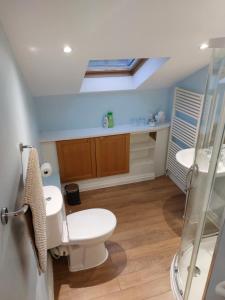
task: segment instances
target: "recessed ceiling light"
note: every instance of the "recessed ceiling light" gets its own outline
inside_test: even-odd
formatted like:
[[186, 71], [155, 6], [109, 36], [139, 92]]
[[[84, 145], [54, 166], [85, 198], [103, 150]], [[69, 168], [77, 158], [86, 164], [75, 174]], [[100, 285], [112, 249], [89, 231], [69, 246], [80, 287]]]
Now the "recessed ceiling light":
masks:
[[208, 44], [207, 43], [203, 43], [200, 45], [200, 49], [203, 50], [204, 50], [208, 48]]
[[38, 48], [34, 46], [30, 46], [29, 48], [28, 46], [29, 51], [33, 53], [35, 53], [39, 52], [39, 48]]
[[67, 54], [72, 52], [72, 48], [70, 46], [66, 45], [66, 47], [65, 45], [63, 49], [64, 53], [68, 53]]

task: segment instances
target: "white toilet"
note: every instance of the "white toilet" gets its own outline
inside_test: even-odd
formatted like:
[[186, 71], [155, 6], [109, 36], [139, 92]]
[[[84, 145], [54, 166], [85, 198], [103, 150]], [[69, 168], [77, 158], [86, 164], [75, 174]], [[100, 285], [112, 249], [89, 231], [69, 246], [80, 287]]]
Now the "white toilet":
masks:
[[47, 245], [48, 249], [52, 249], [53, 253], [63, 256], [67, 255], [69, 258], [69, 268], [72, 272], [91, 268], [95, 267], [103, 263], [108, 258], [108, 252], [105, 246], [105, 241], [112, 235], [117, 223], [115, 215], [108, 210], [99, 208], [84, 210], [70, 214], [66, 217], [62, 194], [58, 187], [54, 186], [43, 186], [46, 203], [47, 240]]

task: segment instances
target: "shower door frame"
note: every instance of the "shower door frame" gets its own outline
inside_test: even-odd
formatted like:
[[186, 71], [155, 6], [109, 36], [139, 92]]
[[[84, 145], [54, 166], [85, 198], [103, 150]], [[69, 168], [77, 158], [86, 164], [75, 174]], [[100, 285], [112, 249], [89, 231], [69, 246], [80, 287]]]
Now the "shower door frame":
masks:
[[[221, 147], [223, 143], [223, 139], [221, 139], [221, 135], [224, 139], [225, 131], [225, 96], [223, 99], [223, 108], [220, 115], [220, 119], [221, 121], [218, 126], [216, 131], [216, 135], [213, 147], [212, 156], [211, 156], [207, 179], [207, 184], [203, 196], [203, 206], [201, 211], [200, 220], [194, 236], [194, 240], [190, 263], [188, 274], [184, 288], [183, 292], [181, 288], [182, 284], [179, 282], [178, 269], [178, 259], [180, 254], [181, 248], [181, 244], [179, 251], [174, 258], [171, 268], [171, 284], [174, 289], [179, 292], [178, 299], [188, 300], [190, 290], [195, 269], [195, 266], [201, 241], [202, 240], [204, 227], [206, 220], [208, 208], [212, 194], [213, 185], [215, 178], [218, 160], [220, 153]], [[210, 95], [210, 86], [209, 88], [210, 80], [210, 75], [213, 75], [212, 70], [214, 61], [212, 60], [209, 67], [207, 83], [205, 91], [204, 100], [203, 106], [207, 105], [206, 97]], [[210, 48], [225, 48], [225, 38], [220, 39], [214, 39], [210, 41]], [[211, 100], [217, 101], [216, 99], [218, 91], [219, 82], [218, 81], [213, 92], [213, 99]], [[200, 133], [201, 127], [199, 127], [198, 133], [198, 137], [196, 147], [201, 144], [201, 140]], [[194, 170], [197, 163], [197, 151], [195, 151], [194, 163], [192, 167]], [[186, 201], [188, 206], [190, 194], [188, 190], [187, 192]], [[193, 183], [193, 171], [190, 180], [190, 188]], [[202, 114], [200, 124], [203, 120], [203, 114]], [[184, 221], [184, 227], [186, 224]]]

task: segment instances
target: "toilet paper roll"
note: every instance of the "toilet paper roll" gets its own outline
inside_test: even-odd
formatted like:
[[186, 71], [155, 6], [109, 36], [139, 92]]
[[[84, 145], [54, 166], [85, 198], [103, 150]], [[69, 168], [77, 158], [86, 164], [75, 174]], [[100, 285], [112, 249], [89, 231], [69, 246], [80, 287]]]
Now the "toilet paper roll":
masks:
[[47, 163], [43, 163], [41, 166], [41, 173], [43, 177], [47, 177], [51, 175], [52, 173], [52, 167], [50, 163], [46, 162]]

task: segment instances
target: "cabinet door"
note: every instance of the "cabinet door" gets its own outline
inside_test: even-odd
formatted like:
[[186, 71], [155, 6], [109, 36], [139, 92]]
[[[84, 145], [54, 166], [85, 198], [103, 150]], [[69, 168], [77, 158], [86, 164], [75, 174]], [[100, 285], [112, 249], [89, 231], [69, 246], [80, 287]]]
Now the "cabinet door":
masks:
[[59, 165], [60, 171], [60, 177], [62, 182], [66, 182], [85, 179], [92, 178], [96, 177], [96, 168], [95, 147], [95, 143], [94, 139], [79, 139], [75, 140], [60, 141], [56, 142]]
[[130, 138], [129, 134], [123, 134], [121, 135], [117, 135], [104, 137], [96, 138], [96, 147], [97, 169], [97, 175], [100, 177], [119, 174], [124, 173], [129, 173], [129, 150]]

